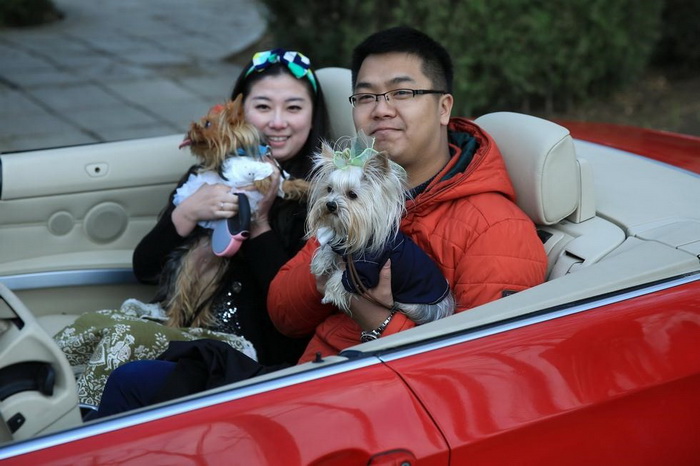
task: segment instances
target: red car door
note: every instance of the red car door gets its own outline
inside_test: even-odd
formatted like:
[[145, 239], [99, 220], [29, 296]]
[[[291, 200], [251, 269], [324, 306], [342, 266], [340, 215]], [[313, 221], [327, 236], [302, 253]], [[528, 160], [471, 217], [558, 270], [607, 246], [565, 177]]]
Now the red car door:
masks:
[[[309, 374], [262, 383], [241, 390], [221, 393], [196, 401], [205, 406], [169, 416], [168, 408], [94, 424], [90, 435], [53, 446], [46, 443], [50, 438], [13, 446], [14, 450], [36, 450], [10, 457], [2, 464], [74, 464], [141, 464], [150, 465], [175, 464], [278, 465], [312, 465], [403, 464], [432, 466], [448, 464], [448, 452], [445, 440], [423, 408], [399, 377], [373, 357], [318, 369]], [[80, 432], [69, 432], [67, 438], [81, 436]], [[157, 419], [145, 422], [148, 415]]]
[[599, 302], [583, 303], [566, 309], [556, 309], [525, 319], [481, 329], [454, 337], [449, 345], [427, 352], [416, 349], [416, 356], [387, 355], [388, 365], [400, 373], [432, 415], [450, 445], [452, 465], [549, 464], [583, 465], [600, 464], [697, 464], [700, 457], [700, 433], [697, 428], [700, 410], [700, 282], [697, 278], [683, 284], [658, 288], [654, 291], [638, 290]]

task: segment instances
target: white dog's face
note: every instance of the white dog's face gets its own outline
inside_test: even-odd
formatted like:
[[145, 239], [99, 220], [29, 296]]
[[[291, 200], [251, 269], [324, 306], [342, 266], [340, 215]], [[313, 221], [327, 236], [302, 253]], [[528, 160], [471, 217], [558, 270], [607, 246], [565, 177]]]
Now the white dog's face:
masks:
[[361, 166], [346, 165], [339, 168], [334, 161], [332, 148], [324, 145], [322, 152], [316, 159], [316, 174], [311, 183], [308, 223], [309, 234], [317, 236], [320, 243], [327, 243], [351, 253], [372, 248], [380, 243], [397, 229], [404, 206], [404, 180], [401, 169], [392, 165], [386, 154], [380, 153], [370, 158]]
[[366, 221], [373, 215], [371, 201], [371, 195], [365, 181], [363, 186], [362, 169], [357, 167], [349, 167], [343, 170], [334, 170], [315, 188], [311, 197], [310, 216], [309, 221], [315, 231], [321, 228], [328, 230], [327, 237], [334, 246], [342, 242], [357, 242], [362, 234], [362, 229], [367, 229]]

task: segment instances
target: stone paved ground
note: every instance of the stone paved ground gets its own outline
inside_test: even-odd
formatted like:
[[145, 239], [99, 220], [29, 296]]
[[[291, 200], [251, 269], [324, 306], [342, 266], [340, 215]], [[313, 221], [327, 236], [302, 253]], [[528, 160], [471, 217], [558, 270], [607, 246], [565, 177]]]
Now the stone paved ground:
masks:
[[59, 146], [179, 133], [183, 132], [191, 120], [200, 117], [211, 105], [227, 98], [241, 66], [223, 59], [245, 49], [263, 36], [266, 26], [257, 2], [249, 0], [55, 0], [55, 4], [66, 15], [62, 21], [38, 27], [18, 29], [0, 29], [0, 152]]
[[[27, 29], [0, 29], [0, 152], [182, 133], [190, 121], [227, 96], [242, 64], [223, 59], [244, 50], [264, 38], [266, 25], [256, 0], [54, 0], [66, 19], [52, 24]], [[540, 116], [553, 118], [616, 122], [681, 132], [700, 136], [700, 80], [695, 77], [675, 79], [656, 73], [614, 96], [581, 105], [565, 114]]]

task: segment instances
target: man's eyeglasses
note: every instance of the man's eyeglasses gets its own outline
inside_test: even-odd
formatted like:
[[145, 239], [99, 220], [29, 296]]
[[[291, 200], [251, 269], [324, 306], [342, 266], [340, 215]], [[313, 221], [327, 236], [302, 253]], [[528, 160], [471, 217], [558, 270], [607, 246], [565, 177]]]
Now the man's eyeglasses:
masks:
[[447, 91], [437, 90], [415, 89], [395, 89], [384, 93], [360, 93], [354, 94], [349, 97], [349, 101], [354, 108], [369, 106], [377, 102], [378, 102], [380, 97], [383, 97], [388, 104], [394, 101], [404, 101], [413, 99], [416, 95], [431, 94], [447, 94]]

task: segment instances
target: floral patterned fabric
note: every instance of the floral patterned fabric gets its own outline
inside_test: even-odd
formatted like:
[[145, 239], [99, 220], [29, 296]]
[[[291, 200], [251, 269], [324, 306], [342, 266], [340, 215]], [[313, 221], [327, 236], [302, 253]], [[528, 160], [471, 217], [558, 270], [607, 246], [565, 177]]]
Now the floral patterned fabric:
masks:
[[156, 358], [167, 349], [169, 342], [175, 340], [183, 340], [188, 341], [207, 338], [224, 341], [253, 359], [257, 359], [255, 350], [249, 341], [240, 336], [207, 330], [202, 328], [171, 328], [161, 324], [165, 319], [161, 309], [157, 305], [145, 304], [135, 300], [127, 300], [119, 310], [103, 310], [83, 314], [71, 325], [58, 332], [53, 338], [65, 354], [77, 376], [78, 393], [80, 402], [91, 405], [99, 405], [103, 389], [110, 373], [119, 366], [130, 361]]

